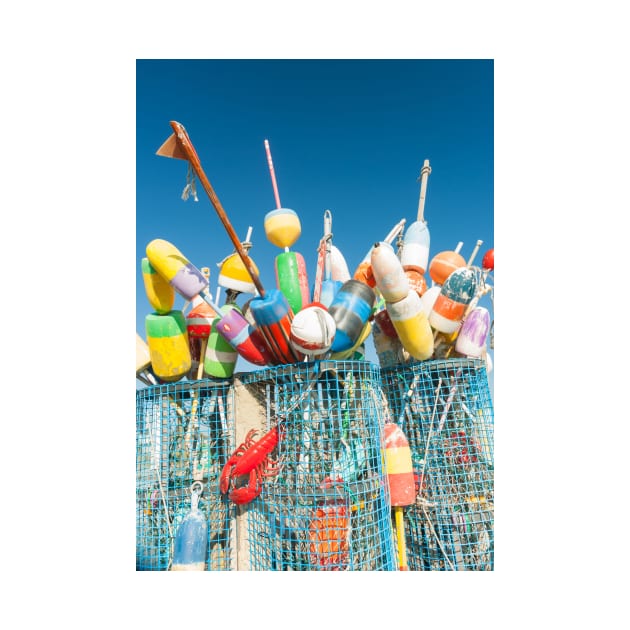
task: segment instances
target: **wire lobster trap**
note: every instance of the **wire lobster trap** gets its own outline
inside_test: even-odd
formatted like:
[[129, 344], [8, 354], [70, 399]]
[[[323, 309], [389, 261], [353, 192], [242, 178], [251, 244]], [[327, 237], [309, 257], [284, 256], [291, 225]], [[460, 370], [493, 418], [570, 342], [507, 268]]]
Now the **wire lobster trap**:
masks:
[[334, 361], [330, 360], [270, 368], [245, 375], [236, 386], [244, 388], [262, 411], [262, 431], [275, 432], [278, 444], [269, 453], [276, 461], [268, 474], [249, 484], [261, 483], [261, 492], [254, 500], [240, 507], [239, 527], [244, 528], [249, 569], [282, 571], [355, 570], [395, 570], [395, 555], [390, 515], [389, 494], [382, 449], [384, 412], [378, 367], [364, 361]]
[[411, 451], [417, 495], [415, 504], [405, 508], [406, 523], [405, 534], [409, 566], [413, 570], [494, 570], [494, 471], [493, 408], [489, 390], [485, 361], [472, 359], [443, 359], [410, 364], [382, 370], [382, 385], [393, 416], [407, 437]]
[[221, 470], [234, 446], [233, 387], [230, 381], [200, 380], [145, 388], [136, 392], [136, 570], [169, 570], [172, 564], [174, 539], [178, 528], [190, 508], [192, 482], [202, 482], [204, 489], [198, 500], [198, 507], [207, 519], [208, 533], [205, 570], [230, 570], [233, 563], [234, 531], [234, 508], [219, 491], [218, 487]]

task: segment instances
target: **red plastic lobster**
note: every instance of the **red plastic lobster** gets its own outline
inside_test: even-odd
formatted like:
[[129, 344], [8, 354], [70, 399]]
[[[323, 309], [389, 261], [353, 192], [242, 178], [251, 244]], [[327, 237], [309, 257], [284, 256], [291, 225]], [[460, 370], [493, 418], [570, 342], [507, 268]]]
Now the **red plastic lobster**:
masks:
[[[277, 462], [270, 459], [269, 455], [279, 442], [279, 432], [277, 426], [267, 432], [259, 441], [254, 441], [254, 436], [258, 432], [254, 429], [250, 430], [246, 436], [245, 440], [232, 454], [223, 468], [220, 478], [220, 491], [225, 494], [232, 487], [229, 497], [235, 504], [245, 504], [256, 498], [262, 492], [262, 478], [278, 474]], [[234, 486], [235, 478], [249, 474], [249, 479], [247, 485], [239, 487]]]

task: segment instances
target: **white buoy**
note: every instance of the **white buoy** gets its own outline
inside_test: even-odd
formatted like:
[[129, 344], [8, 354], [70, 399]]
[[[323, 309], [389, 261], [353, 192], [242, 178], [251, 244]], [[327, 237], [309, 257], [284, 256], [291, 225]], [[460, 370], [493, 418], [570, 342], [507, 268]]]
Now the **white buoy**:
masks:
[[323, 354], [330, 350], [336, 331], [336, 325], [334, 319], [323, 306], [313, 304], [304, 308], [295, 315], [291, 324], [290, 339], [291, 343], [296, 350], [310, 356], [315, 356]]

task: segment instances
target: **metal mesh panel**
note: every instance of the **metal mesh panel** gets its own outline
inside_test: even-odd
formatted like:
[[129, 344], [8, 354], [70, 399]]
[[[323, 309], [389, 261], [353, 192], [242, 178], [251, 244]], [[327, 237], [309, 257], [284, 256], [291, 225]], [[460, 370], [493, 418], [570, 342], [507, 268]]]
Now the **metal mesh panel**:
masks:
[[382, 450], [384, 411], [378, 367], [363, 361], [318, 361], [311, 363], [275, 367], [248, 374], [242, 380], [242, 387], [247, 387], [265, 412], [266, 430], [279, 426], [279, 443], [270, 454], [277, 462], [277, 474], [264, 478], [260, 496], [241, 508], [246, 516], [246, 540], [250, 570], [395, 570], [395, 560], [388, 490]]
[[484, 360], [451, 359], [421, 362], [382, 370], [382, 384], [393, 418], [405, 433], [411, 448], [414, 472], [419, 491], [415, 504], [405, 508], [405, 536], [410, 570], [493, 570], [494, 542], [494, 500], [493, 411]]
[[233, 545], [233, 507], [219, 491], [218, 487], [221, 470], [234, 445], [233, 392], [230, 381], [216, 382], [209, 379], [147, 388], [136, 391], [136, 570], [168, 570], [172, 562], [174, 536], [179, 525], [191, 506], [191, 485], [194, 480], [201, 480], [205, 487], [199, 501], [199, 508], [208, 518], [208, 543], [206, 570], [230, 570]]

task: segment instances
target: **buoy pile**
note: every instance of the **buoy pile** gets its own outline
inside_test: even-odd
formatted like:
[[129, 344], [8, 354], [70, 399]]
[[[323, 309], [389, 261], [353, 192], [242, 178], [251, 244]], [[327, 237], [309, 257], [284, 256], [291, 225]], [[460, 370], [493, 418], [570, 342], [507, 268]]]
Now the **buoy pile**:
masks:
[[[384, 240], [373, 243], [351, 277], [344, 256], [332, 240], [332, 212], [324, 210], [324, 232], [318, 249], [317, 272], [311, 296], [305, 260], [301, 253], [291, 250], [303, 231], [297, 211], [281, 206], [269, 144], [264, 142], [277, 207], [264, 216], [263, 225], [268, 241], [283, 250], [275, 259], [276, 288], [266, 292], [260, 281], [258, 268], [250, 257], [252, 227], [242, 243], [237, 238], [202, 168], [186, 133], [180, 123], [171, 123], [176, 132], [160, 149], [157, 154], [187, 159], [203, 184], [236, 249], [219, 263], [218, 288], [214, 301], [209, 292], [209, 267], [196, 268], [175, 245], [159, 237], [148, 243], [141, 267], [147, 299], [154, 310], [145, 320], [146, 344], [137, 342], [137, 378], [148, 385], [206, 377], [231, 378], [239, 356], [260, 367], [323, 359], [364, 359], [366, 339], [372, 334], [378, 359], [383, 367], [435, 358], [463, 356], [488, 359], [486, 345], [491, 328], [490, 311], [477, 305], [481, 296], [494, 292], [487, 279], [494, 268], [494, 249], [486, 251], [480, 268], [472, 265], [482, 241], [478, 242], [467, 263], [459, 252], [462, 242], [452, 251], [439, 252], [429, 261], [430, 235], [423, 212], [430, 165], [426, 159], [421, 172], [421, 189], [417, 218], [405, 231], [405, 218], [398, 222]], [[182, 309], [173, 308], [176, 293], [187, 301]], [[241, 308], [235, 301], [242, 293], [253, 295]], [[226, 303], [219, 307], [219, 291], [225, 289]], [[433, 284], [429, 289], [425, 276], [427, 271]], [[186, 317], [183, 312], [188, 304], [193, 306]], [[398, 238], [397, 251], [392, 243]]]

